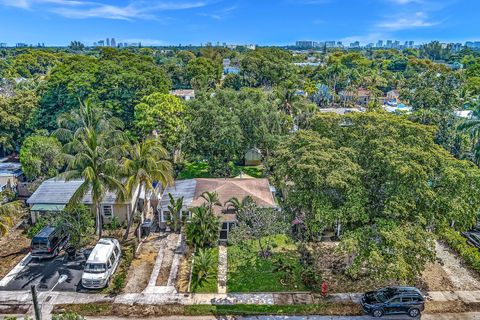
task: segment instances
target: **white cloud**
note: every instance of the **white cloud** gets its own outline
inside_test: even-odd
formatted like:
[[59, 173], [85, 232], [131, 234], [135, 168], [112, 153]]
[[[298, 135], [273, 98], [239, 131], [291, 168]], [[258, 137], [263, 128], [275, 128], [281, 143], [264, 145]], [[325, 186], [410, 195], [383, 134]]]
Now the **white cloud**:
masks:
[[427, 15], [423, 12], [417, 12], [410, 16], [405, 15], [400, 17], [394, 18], [391, 20], [386, 20], [381, 22], [376, 25], [379, 28], [395, 31], [410, 29], [419, 28], [431, 27], [439, 24], [439, 22], [429, 21]]
[[133, 1], [129, 4], [124, 6], [114, 5], [104, 3], [97, 1], [69, 0], [0, 0], [0, 4], [25, 9], [30, 9], [36, 6], [40, 9], [39, 5], [44, 5], [49, 4], [50, 6], [41, 9], [69, 18], [79, 19], [94, 18], [117, 19], [125, 20], [140, 19], [155, 19], [155, 13], [163, 11], [183, 10], [203, 7], [209, 4], [209, 0], [195, 0], [188, 2], [172, 1], [145, 1], [139, 0]]
[[228, 15], [239, 8], [238, 6], [232, 6], [214, 12], [212, 13], [201, 13], [198, 15], [209, 17], [216, 20], [221, 20], [225, 19]]

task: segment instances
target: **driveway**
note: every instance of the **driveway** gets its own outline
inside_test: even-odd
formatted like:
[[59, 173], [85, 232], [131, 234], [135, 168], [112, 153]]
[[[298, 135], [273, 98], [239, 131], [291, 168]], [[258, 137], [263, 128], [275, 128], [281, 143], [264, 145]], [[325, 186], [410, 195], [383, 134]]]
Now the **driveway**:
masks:
[[79, 254], [75, 260], [67, 260], [65, 254], [61, 254], [54, 259], [42, 260], [32, 259], [20, 272], [17, 276], [10, 281], [6, 286], [0, 288], [0, 290], [29, 290], [31, 285], [37, 285], [38, 291], [44, 291], [51, 290], [58, 280], [61, 275], [67, 275], [67, 280], [55, 287], [55, 291], [69, 291], [74, 292], [85, 291], [80, 284], [85, 262], [85, 258]]

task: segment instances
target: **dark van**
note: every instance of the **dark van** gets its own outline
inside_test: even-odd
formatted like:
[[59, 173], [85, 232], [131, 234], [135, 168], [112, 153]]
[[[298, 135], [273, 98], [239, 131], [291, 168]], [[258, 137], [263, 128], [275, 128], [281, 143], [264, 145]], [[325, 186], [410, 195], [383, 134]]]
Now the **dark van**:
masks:
[[31, 244], [30, 251], [33, 258], [43, 259], [46, 258], [52, 258], [58, 255], [60, 251], [64, 248], [67, 243], [69, 239], [68, 235], [63, 228], [58, 228], [47, 226], [40, 231], [37, 235], [32, 238]]

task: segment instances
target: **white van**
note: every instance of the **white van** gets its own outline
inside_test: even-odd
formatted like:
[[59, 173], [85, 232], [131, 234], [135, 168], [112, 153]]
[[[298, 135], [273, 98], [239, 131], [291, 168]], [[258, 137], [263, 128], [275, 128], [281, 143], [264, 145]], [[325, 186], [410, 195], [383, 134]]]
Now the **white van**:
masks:
[[108, 238], [101, 238], [96, 245], [90, 254], [87, 260], [82, 277], [82, 286], [86, 288], [93, 289], [103, 288], [108, 286], [109, 281], [119, 264], [121, 253], [121, 249], [119, 243], [116, 239]]

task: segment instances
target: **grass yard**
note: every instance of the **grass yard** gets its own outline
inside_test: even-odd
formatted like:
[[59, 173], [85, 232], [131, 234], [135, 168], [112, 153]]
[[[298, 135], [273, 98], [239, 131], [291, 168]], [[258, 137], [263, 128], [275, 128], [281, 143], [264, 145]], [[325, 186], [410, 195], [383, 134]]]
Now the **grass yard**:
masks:
[[[228, 266], [227, 287], [229, 292], [270, 292], [293, 291], [308, 291], [301, 279], [301, 267], [296, 249], [296, 245], [286, 236], [281, 235], [270, 238], [272, 249], [272, 256], [265, 258], [260, 257], [256, 254], [259, 250], [258, 243], [254, 242], [250, 243], [247, 247], [243, 248], [236, 246], [230, 246], [228, 249]], [[288, 266], [292, 271], [290, 272], [278, 270], [280, 264], [279, 260], [283, 261], [283, 266]], [[286, 278], [286, 274], [290, 275]]]
[[354, 315], [361, 315], [362, 313], [360, 306], [352, 302], [348, 303], [322, 302], [323, 303], [298, 305], [246, 305], [242, 304], [236, 305], [144, 305], [133, 305], [102, 303], [78, 304], [56, 305], [53, 311], [56, 314], [68, 312], [74, 312], [83, 316], [100, 317], [98, 316], [110, 317], [114, 316], [123, 317], [145, 317], [174, 316], [223, 316], [268, 315]]
[[[195, 293], [217, 293], [218, 289], [218, 251], [219, 251], [218, 247], [210, 249], [212, 250], [212, 254], [214, 258], [215, 263], [215, 267], [211, 271], [210, 275], [206, 281], [201, 284], [201, 286], [195, 287], [194, 285], [197, 279], [195, 273], [192, 276], [192, 284], [191, 291]], [[196, 260], [194, 260], [194, 264], [193, 269], [195, 269]]]
[[[189, 163], [186, 163], [184, 168], [179, 174], [177, 178], [180, 180], [198, 178], [218, 178], [209, 174], [209, 168], [207, 163], [203, 162], [193, 162]], [[237, 166], [232, 163], [231, 165], [232, 177], [238, 176], [242, 173], [249, 175], [256, 178], [263, 178], [263, 166]]]

